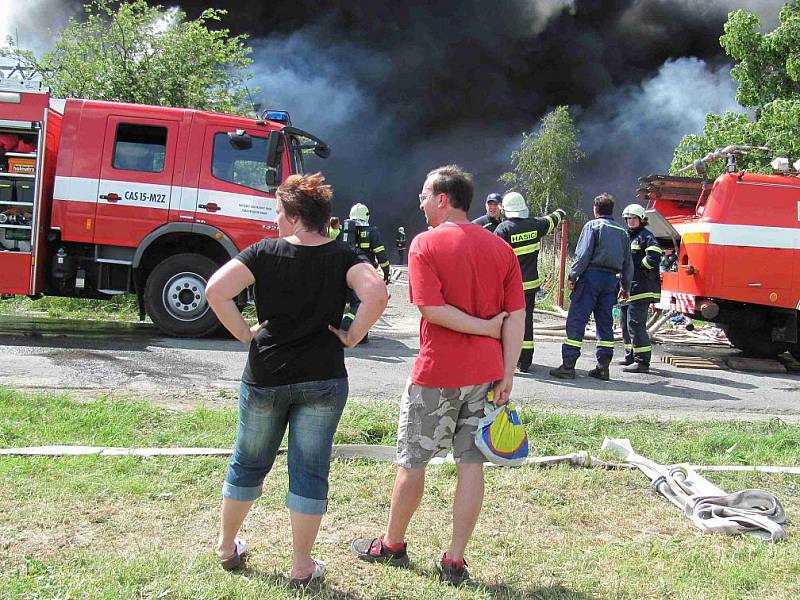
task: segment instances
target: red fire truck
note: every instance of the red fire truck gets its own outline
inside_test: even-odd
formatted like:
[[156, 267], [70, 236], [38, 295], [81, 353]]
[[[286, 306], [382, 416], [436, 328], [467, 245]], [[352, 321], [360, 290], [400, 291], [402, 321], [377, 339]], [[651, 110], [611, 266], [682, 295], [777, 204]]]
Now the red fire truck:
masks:
[[212, 272], [240, 251], [263, 237], [277, 237], [275, 189], [289, 174], [302, 172], [304, 150], [326, 158], [330, 148], [318, 138], [291, 125], [288, 112], [267, 110], [257, 119], [194, 110], [75, 99], [56, 100], [34, 82], [5, 80], [0, 89], [0, 293], [32, 296], [49, 295], [102, 299], [128, 293], [137, 294], [141, 319], [146, 313], [165, 334], [184, 337], [203, 336], [220, 326], [205, 300], [205, 285]]
[[[736, 154], [755, 149], [745, 146], [729, 146], [693, 163], [701, 177], [678, 177], [654, 175], [640, 179], [639, 197], [648, 201], [649, 226], [665, 248], [675, 252], [665, 260], [660, 303], [656, 307], [720, 324], [732, 344], [751, 356], [775, 356], [787, 350], [800, 360], [798, 325], [800, 310], [800, 173], [785, 168], [770, 175], [741, 172], [736, 165]], [[727, 158], [727, 171], [712, 182], [705, 178], [705, 163]]]

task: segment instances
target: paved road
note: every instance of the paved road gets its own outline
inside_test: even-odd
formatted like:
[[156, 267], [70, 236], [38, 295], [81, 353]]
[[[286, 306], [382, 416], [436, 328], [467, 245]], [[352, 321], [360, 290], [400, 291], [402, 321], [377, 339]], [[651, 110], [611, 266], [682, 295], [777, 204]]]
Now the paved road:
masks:
[[[232, 405], [246, 356], [245, 347], [231, 339], [176, 340], [162, 337], [150, 324], [94, 324], [0, 317], [0, 385], [29, 389], [67, 390], [78, 396], [94, 397], [102, 395], [146, 396], [166, 406], [185, 407], [197, 404]], [[534, 372], [516, 377], [515, 394], [516, 400], [541, 408], [586, 414], [649, 415], [665, 417], [758, 419], [775, 417], [800, 423], [800, 379], [795, 375], [756, 374], [726, 370], [681, 369], [659, 362], [662, 353], [726, 356], [736, 352], [728, 349], [657, 347], [652, 372], [647, 375], [624, 374], [619, 367], [612, 368], [612, 382], [601, 382], [585, 377], [585, 370], [592, 366], [593, 343], [585, 343], [583, 357], [578, 365], [579, 378], [573, 381], [552, 380], [546, 371], [560, 362], [560, 342], [555, 339], [537, 341]], [[404, 288], [393, 286], [394, 296], [384, 316], [371, 335], [371, 343], [347, 352], [352, 398], [398, 400], [418, 347], [415, 310], [407, 305]]]

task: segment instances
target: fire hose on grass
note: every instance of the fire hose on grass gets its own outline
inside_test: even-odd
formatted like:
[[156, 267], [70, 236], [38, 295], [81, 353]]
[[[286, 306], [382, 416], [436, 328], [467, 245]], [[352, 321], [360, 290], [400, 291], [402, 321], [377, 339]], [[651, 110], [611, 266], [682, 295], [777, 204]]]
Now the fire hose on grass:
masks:
[[[800, 474], [800, 467], [751, 467], [733, 466], [707, 467], [684, 464], [672, 465], [660, 465], [636, 453], [627, 439], [615, 439], [605, 438], [601, 450], [615, 453], [623, 462], [616, 462], [599, 459], [586, 452], [576, 452], [560, 456], [528, 457], [523, 466], [542, 467], [569, 464], [581, 467], [610, 469], [637, 468], [651, 479], [651, 488], [682, 510], [703, 533], [740, 534], [748, 533], [764, 540], [777, 541], [786, 537], [783, 525], [787, 517], [780, 502], [771, 492], [760, 489], [747, 489], [728, 494], [698, 474], [699, 470], [755, 471], [762, 472]], [[124, 448], [81, 446], [41, 446], [22, 448], [0, 448], [0, 455], [33, 456], [138, 456], [142, 457], [230, 455], [231, 449], [215, 448]], [[334, 445], [332, 457], [340, 459], [365, 459], [394, 463], [396, 449], [392, 446], [351, 445]], [[434, 458], [430, 464], [445, 464], [454, 462], [452, 456]]]

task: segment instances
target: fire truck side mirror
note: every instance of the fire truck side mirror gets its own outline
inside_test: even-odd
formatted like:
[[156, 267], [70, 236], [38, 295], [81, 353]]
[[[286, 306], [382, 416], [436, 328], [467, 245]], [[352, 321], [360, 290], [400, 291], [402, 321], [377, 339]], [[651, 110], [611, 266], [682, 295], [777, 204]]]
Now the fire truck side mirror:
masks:
[[317, 143], [314, 147], [313, 151], [319, 158], [326, 159], [330, 156], [331, 150], [330, 152], [330, 147], [323, 143]]
[[231, 146], [238, 150], [247, 150], [252, 148], [252, 137], [243, 130], [238, 130], [234, 132], [227, 132]]
[[279, 149], [282, 142], [282, 135], [277, 131], [273, 131], [269, 134], [267, 146], [265, 182], [269, 189], [277, 187], [279, 183], [278, 162], [280, 156]]

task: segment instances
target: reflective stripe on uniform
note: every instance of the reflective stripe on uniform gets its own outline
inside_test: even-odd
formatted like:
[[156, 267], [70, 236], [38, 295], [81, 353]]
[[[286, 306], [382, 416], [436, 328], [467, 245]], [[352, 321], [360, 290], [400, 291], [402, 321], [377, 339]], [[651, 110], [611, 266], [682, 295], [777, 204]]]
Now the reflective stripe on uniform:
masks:
[[627, 230], [619, 226], [606, 222], [604, 222], [603, 225], [609, 227], [620, 230], [621, 231], [625, 233], [628, 234]]
[[555, 227], [555, 223], [553, 219], [549, 216], [545, 216], [546, 221], [547, 220], [549, 224], [547, 232], [547, 235], [551, 233]]
[[369, 231], [365, 230], [363, 230], [360, 232], [360, 236], [365, 238], [369, 236]]
[[653, 292], [646, 292], [630, 296], [627, 300], [627, 302], [634, 302], [639, 300], [648, 299], [660, 300], [660, 295]]
[[540, 250], [541, 244], [540, 242], [536, 242], [538, 243], [518, 247], [513, 249], [516, 256], [518, 256], [527, 254], [535, 252]]
[[648, 258], [646, 257], [644, 257], [641, 262], [642, 266], [648, 269], [652, 269], [656, 267], [654, 267], [650, 266], [648, 262]]
[[624, 349], [627, 350], [633, 350], [633, 348], [632, 344], [624, 344]]
[[352, 320], [356, 319], [355, 318], [355, 315], [351, 313], [348, 312], [343, 315], [343, 318], [348, 318]]
[[645, 250], [646, 252], [651, 251], [653, 251], [659, 253], [663, 253], [662, 249], [658, 246], [648, 246]]
[[359, 243], [359, 247], [365, 249], [369, 249], [370, 247], [370, 243], [368, 242], [361, 242], [363, 243]]
[[596, 346], [601, 347], [608, 348], [612, 348], [614, 347], [614, 343], [613, 339], [612, 341], [599, 340], [596, 342]]
[[484, 227], [482, 228], [487, 228], [491, 227], [493, 223], [492, 222], [488, 222], [482, 226]]
[[381, 245], [373, 249], [373, 252], [377, 254], [378, 253], [382, 251], [385, 251], [385, 246]]
[[388, 267], [390, 263], [388, 262], [390, 261], [387, 261], [380, 263], [380, 266], [383, 267]]
[[522, 349], [534, 349], [535, 345], [534, 341], [523, 341], [522, 344]]
[[581, 348], [582, 344], [582, 342], [577, 340], [573, 340], [568, 338], [565, 338], [563, 342], [566, 345], [578, 348]]
[[541, 286], [541, 278], [538, 278], [538, 279], [530, 281], [523, 281], [523, 290], [530, 290], [535, 289]]
[[633, 350], [634, 354], [644, 353], [647, 352], [651, 352], [652, 348], [651, 346], [645, 346], [643, 347], [634, 347]]

